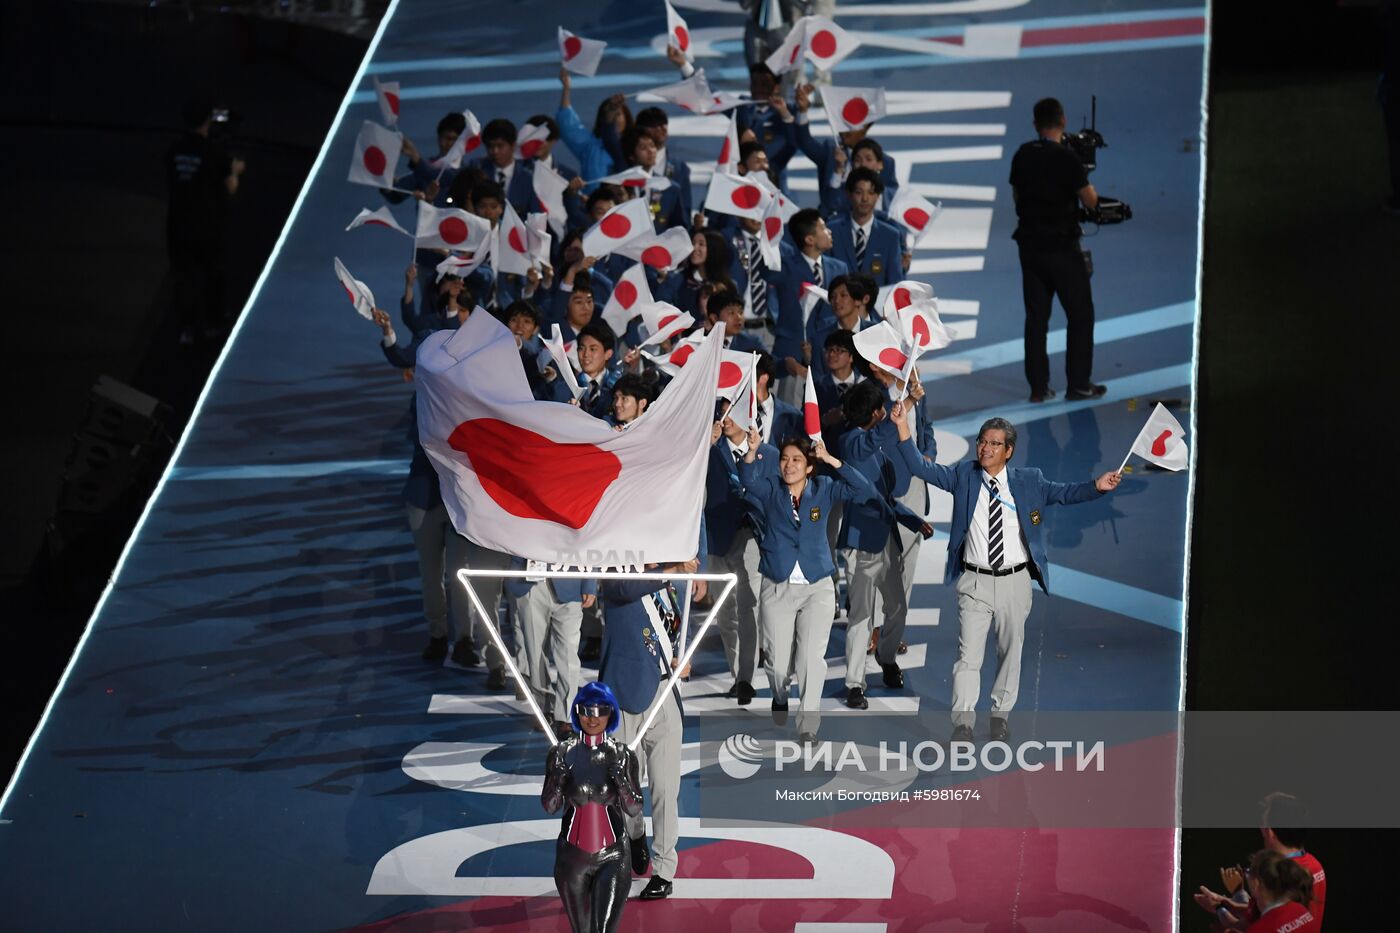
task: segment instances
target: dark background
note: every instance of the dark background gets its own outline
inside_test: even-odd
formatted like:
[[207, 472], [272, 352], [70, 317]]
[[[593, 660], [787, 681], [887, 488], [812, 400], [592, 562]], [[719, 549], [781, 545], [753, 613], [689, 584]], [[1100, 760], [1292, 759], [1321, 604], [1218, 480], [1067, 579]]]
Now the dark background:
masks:
[[[1302, 710], [1395, 709], [1390, 564], [1384, 544], [1394, 513], [1383, 474], [1396, 446], [1388, 406], [1397, 360], [1387, 333], [1400, 306], [1400, 217], [1385, 215], [1384, 137], [1374, 95], [1381, 50], [1374, 9], [1323, 2], [1224, 2], [1213, 4], [1195, 495], [1189, 594], [1187, 709]], [[5, 5], [0, 13], [0, 73], [9, 92], [1, 125], [10, 218], [3, 241], [10, 355], [0, 377], [9, 415], [9, 455], [0, 459], [4, 540], [0, 546], [4, 727], [0, 731], [0, 769], [7, 775], [34, 727], [161, 467], [155, 456], [135, 489], [106, 514], [64, 524], [51, 521], [64, 467], [96, 376], [108, 373], [170, 405], [169, 434], [177, 436], [220, 347], [217, 339], [182, 349], [173, 326], [164, 245], [164, 151], [178, 133], [181, 104], [194, 93], [210, 93], [244, 115], [237, 146], [249, 163], [231, 218], [226, 310], [237, 313], [262, 268], [367, 45], [384, 4], [372, 4], [366, 20], [332, 16], [301, 22], [263, 18], [195, 3], [170, 6], [64, 1]], [[1309, 843], [1330, 874], [1329, 930], [1362, 928], [1387, 890], [1380, 866], [1397, 841], [1392, 831], [1316, 830]], [[1239, 831], [1189, 830], [1182, 835], [1183, 930], [1205, 929], [1208, 918], [1189, 902], [1189, 893], [1259, 846], [1247, 814]], [[1187, 743], [1186, 780], [1194, 790], [1230, 763], [1195, 759]], [[1326, 756], [1329, 736], [1299, 734], [1299, 756]], [[1390, 736], [1377, 735], [1377, 767], [1391, 767]]]

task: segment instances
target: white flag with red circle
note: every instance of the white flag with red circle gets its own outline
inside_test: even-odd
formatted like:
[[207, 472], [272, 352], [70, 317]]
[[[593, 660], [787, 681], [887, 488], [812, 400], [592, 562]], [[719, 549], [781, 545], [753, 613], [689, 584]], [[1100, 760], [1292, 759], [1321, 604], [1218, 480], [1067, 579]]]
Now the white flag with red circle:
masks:
[[426, 201], [419, 201], [415, 241], [419, 248], [437, 248], [468, 251], [476, 251], [483, 245], [491, 231], [491, 223], [483, 218], [458, 208], [439, 208]]
[[739, 154], [740, 146], [737, 125], [737, 112], [733, 112], [731, 116], [716, 163], [716, 172], [738, 175], [741, 162]]
[[898, 312], [912, 303], [934, 298], [934, 291], [931, 285], [913, 280], [901, 280], [889, 289], [881, 306], [881, 315], [887, 319], [897, 319]]
[[884, 87], [862, 88], [826, 86], [822, 90], [822, 100], [828, 120], [836, 133], [860, 129], [886, 116], [886, 99]]
[[538, 157], [549, 139], [550, 131], [548, 126], [544, 124], [525, 123], [521, 128], [517, 138], [517, 151], [519, 159], [532, 160]]
[[377, 77], [373, 77], [372, 81], [383, 122], [388, 127], [392, 128], [396, 127], [400, 112], [400, 82], [380, 82]]
[[888, 319], [854, 334], [853, 341], [858, 352], [868, 363], [879, 367], [897, 378], [902, 378], [909, 360], [909, 355], [900, 332]]
[[573, 398], [579, 399], [585, 391], [576, 378], [572, 364], [578, 362], [568, 355], [559, 324], [554, 323], [548, 336], [542, 334], [542, 340], [554, 363], [557, 378], [563, 380], [565, 386], [570, 392]]
[[694, 75], [679, 82], [639, 92], [638, 99], [644, 101], [659, 100], [671, 103], [693, 113], [700, 114], [709, 114], [731, 109], [747, 102], [745, 98], [726, 91], [715, 91], [709, 85], [703, 69], [697, 69]]
[[750, 384], [751, 370], [754, 364], [754, 354], [726, 349], [723, 353], [718, 375], [716, 391], [717, 397], [725, 399], [737, 406], [741, 396]]
[[766, 268], [775, 272], [780, 272], [782, 267], [781, 244], [785, 229], [785, 219], [782, 215], [781, 204], [782, 196], [773, 196], [769, 200], [761, 219], [761, 228], [758, 234], [760, 251]]
[[653, 302], [642, 308], [643, 327], [648, 336], [638, 345], [639, 349], [655, 344], [659, 344], [693, 327], [695, 323], [693, 316], [666, 302]]
[[366, 120], [356, 140], [353, 157], [348, 180], [353, 183], [364, 184], [380, 188], [392, 188], [396, 166], [402, 149], [402, 138], [400, 133]]
[[504, 206], [502, 216], [495, 230], [496, 241], [493, 246], [494, 254], [493, 268], [497, 275], [506, 274], [526, 275], [532, 267], [533, 263], [529, 247], [529, 232], [508, 200]]
[[[860, 43], [853, 34], [836, 25], [830, 18], [814, 15], [802, 18], [803, 36], [802, 41], [807, 59], [819, 69], [829, 71], [858, 48]], [[825, 88], [822, 95], [825, 101]]]
[[448, 256], [435, 267], [437, 281], [441, 281], [445, 276], [450, 275], [465, 279], [469, 276], [491, 256], [491, 249], [484, 243], [475, 253], [465, 256]]
[[596, 72], [607, 44], [603, 41], [584, 38], [564, 29], [561, 25], [558, 29], [558, 38], [562, 63], [564, 68], [573, 73], [592, 77]]
[[632, 319], [653, 302], [653, 298], [647, 280], [645, 268], [640, 262], [632, 266], [620, 276], [602, 312], [602, 316], [616, 335], [622, 335]]
[[821, 415], [811, 367], [807, 371], [803, 406], [802, 410], [803, 428], [808, 437], [814, 442], [822, 442], [821, 421]]
[[1178, 421], [1161, 403], [1157, 403], [1134, 442], [1129, 455], [1136, 454], [1152, 463], [1169, 470], [1176, 471], [1187, 469], [1189, 465], [1189, 448], [1185, 441], [1183, 429]]
[[654, 229], [647, 199], [634, 198], [616, 206], [610, 210], [584, 234], [581, 244], [585, 256], [599, 258], [607, 256], [637, 237], [652, 233]]
[[941, 349], [951, 344], [954, 337], [940, 319], [936, 298], [931, 297], [907, 304], [896, 312], [901, 337], [912, 351], [910, 356], [917, 358], [926, 352]]
[[788, 32], [782, 44], [766, 59], [765, 64], [776, 75], [781, 75], [799, 66], [802, 59], [807, 17], [802, 17]]
[[772, 197], [762, 185], [744, 176], [717, 172], [711, 178], [704, 206], [706, 210], [753, 220], [762, 220], [765, 210]]
[[413, 236], [396, 221], [387, 205], [372, 211], [367, 208], [363, 208], [347, 227], [346, 232], [367, 225], [384, 227], [394, 230], [406, 236]]
[[[709, 455], [715, 385], [722, 347], [720, 339], [700, 344], [694, 359], [638, 421], [622, 433], [577, 407], [533, 398], [512, 333], [491, 314], [473, 314], [458, 329], [435, 332], [420, 345], [415, 359], [419, 439], [440, 478], [444, 503], [457, 531], [485, 548], [557, 563], [581, 564], [586, 553], [609, 555], [604, 561], [682, 562], [696, 556]], [[646, 502], [666, 502], [666, 509], [637, 509]]]
[[[658, 356], [642, 351], [642, 356], [666, 373], [675, 377], [708, 338], [706, 334], [698, 331], [676, 342], [668, 353]], [[711, 329], [710, 335], [715, 334], [715, 329]], [[717, 329], [722, 325], [717, 325]]]
[[651, 268], [661, 271], [672, 271], [693, 252], [693, 235], [683, 227], [673, 227], [660, 234], [653, 233], [639, 237], [618, 250], [618, 254], [638, 261]]
[[943, 204], [931, 202], [913, 191], [909, 185], [901, 187], [890, 204], [888, 214], [910, 234], [915, 245], [926, 235], [941, 212]]
[[800, 290], [800, 301], [802, 309], [804, 330], [811, 314], [818, 303], [828, 301], [829, 297], [828, 291], [812, 283], [808, 282], [803, 284]]
[[562, 237], [567, 226], [567, 213], [563, 196], [568, 187], [568, 182], [557, 172], [549, 166], [536, 162], [531, 173], [534, 193], [548, 219], [549, 224], [556, 234]]
[[374, 297], [367, 285], [353, 277], [337, 256], [334, 260], [334, 268], [337, 276], [354, 308], [360, 315], [368, 320], [373, 320], [373, 310], [376, 306]]
[[687, 61], [693, 61], [692, 42], [688, 25], [685, 21], [676, 11], [668, 0], [663, 0], [667, 17], [667, 37], [668, 45], [673, 46], [683, 53]]
[[548, 231], [549, 227], [548, 216], [543, 213], [529, 213], [524, 220], [528, 233], [529, 254], [535, 267], [543, 269], [550, 266], [551, 247], [552, 239]]
[[630, 191], [635, 192], [646, 190], [664, 191], [671, 186], [671, 181], [664, 176], [658, 175], [641, 166], [633, 166], [623, 171], [589, 181], [588, 185], [606, 184], [624, 187]]
[[481, 125], [470, 109], [461, 112], [466, 122], [466, 127], [446, 153], [437, 159], [430, 160], [430, 166], [439, 170], [447, 168], [455, 170], [460, 169], [464, 157], [481, 146]]

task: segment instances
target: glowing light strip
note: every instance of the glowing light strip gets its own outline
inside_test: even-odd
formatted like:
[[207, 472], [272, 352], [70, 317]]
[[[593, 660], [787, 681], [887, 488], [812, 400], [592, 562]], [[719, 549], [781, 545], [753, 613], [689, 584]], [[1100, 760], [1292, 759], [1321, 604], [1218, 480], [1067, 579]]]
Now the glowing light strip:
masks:
[[471, 578], [509, 578], [613, 580], [633, 581], [638, 580], [722, 581], [726, 583], [708, 616], [674, 668], [661, 701], [651, 705], [640, 730], [628, 748], [636, 751], [644, 734], [651, 725], [670, 691], [675, 689], [681, 671], [686, 668], [700, 642], [717, 617], [719, 609], [737, 584], [737, 575], [733, 573], [719, 574], [696, 573], [672, 574], [657, 572], [632, 573], [616, 571], [596, 572], [584, 570], [566, 571], [497, 570], [464, 568], [457, 571], [457, 578], [466, 590], [474, 607], [486, 626], [512, 677], [525, 697], [533, 714], [552, 744], [558, 744], [558, 738], [535, 700], [532, 690], [514, 663], [497, 629], [495, 616], [487, 612], [471, 583]]
[[16, 765], [0, 800], [1, 817], [43, 730], [110, 595], [133, 547], [173, 471], [220, 370], [230, 354], [235, 340], [267, 280], [332, 143], [377, 48], [400, 1], [391, 0], [346, 91], [336, 115], [276, 242], [197, 400], [183, 434], [124, 546], [110, 577], [66, 666], [61, 677]]

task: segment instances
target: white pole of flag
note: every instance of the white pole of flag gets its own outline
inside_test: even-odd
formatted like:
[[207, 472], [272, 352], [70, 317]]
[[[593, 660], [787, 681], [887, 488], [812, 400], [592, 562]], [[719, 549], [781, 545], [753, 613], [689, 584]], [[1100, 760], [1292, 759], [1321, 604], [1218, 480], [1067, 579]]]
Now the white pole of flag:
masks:
[[1122, 472], [1132, 455], [1133, 451], [1136, 447], [1138, 442], [1142, 437], [1143, 433], [1148, 425], [1144, 424], [1143, 428], [1139, 431], [1123, 460], [1116, 472], [1121, 475]]

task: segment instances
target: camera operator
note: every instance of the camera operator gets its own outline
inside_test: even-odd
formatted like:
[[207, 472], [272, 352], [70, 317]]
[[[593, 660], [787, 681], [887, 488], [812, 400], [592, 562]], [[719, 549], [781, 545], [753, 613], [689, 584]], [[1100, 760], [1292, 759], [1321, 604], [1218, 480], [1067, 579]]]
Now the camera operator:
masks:
[[1107, 387], [1091, 382], [1094, 312], [1087, 259], [1080, 250], [1079, 207], [1093, 212], [1100, 202], [1082, 160], [1063, 142], [1066, 124], [1063, 106], [1051, 97], [1036, 102], [1033, 113], [1038, 138], [1021, 146], [1013, 158], [1010, 178], [1019, 223], [1013, 237], [1018, 242], [1026, 317], [1024, 336], [1025, 373], [1030, 385], [1031, 403], [1053, 398], [1046, 341], [1053, 299], [1057, 294], [1067, 316], [1066, 367], [1066, 400], [1097, 398], [1104, 394]]

